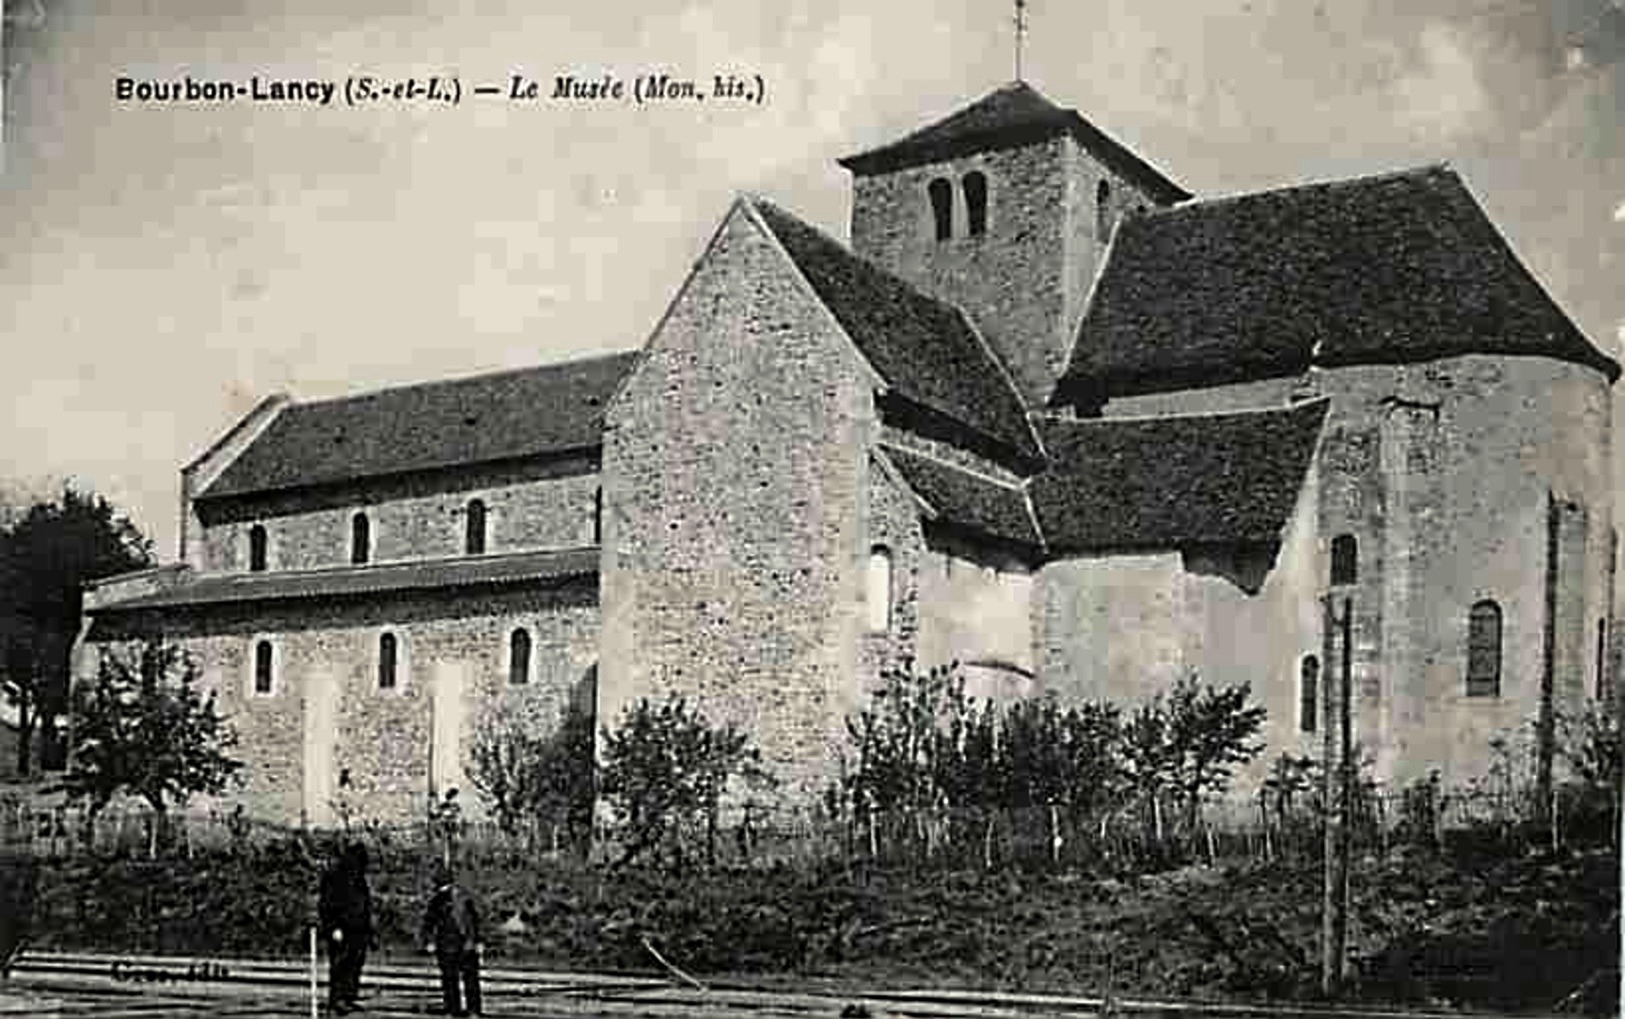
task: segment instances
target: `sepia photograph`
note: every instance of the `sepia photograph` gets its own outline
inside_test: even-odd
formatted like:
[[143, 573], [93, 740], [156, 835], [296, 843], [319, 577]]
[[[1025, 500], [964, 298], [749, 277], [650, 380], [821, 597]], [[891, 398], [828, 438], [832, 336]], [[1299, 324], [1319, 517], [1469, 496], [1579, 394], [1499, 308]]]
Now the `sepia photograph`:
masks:
[[1619, 602], [1625, 256], [1625, 0], [904, 0], [891, 4], [220, 0], [0, 0], [0, 555], [0, 1016], [940, 1017], [1620, 1015], [1625, 602]]

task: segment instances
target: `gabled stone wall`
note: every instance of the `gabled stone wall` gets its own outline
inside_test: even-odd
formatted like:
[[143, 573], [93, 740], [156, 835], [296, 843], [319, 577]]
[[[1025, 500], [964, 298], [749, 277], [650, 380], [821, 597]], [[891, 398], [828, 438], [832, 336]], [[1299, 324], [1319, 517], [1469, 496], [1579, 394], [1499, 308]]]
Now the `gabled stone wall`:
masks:
[[782, 785], [774, 801], [787, 806], [815, 803], [834, 774], [846, 709], [854, 699], [862, 573], [870, 549], [864, 496], [870, 442], [877, 429], [871, 392], [878, 381], [748, 205], [737, 202], [655, 331], [643, 358], [608, 409], [604, 454], [603, 668], [599, 700], [601, 720], [610, 725], [636, 700], [682, 693], [716, 721], [730, 721], [750, 731]]

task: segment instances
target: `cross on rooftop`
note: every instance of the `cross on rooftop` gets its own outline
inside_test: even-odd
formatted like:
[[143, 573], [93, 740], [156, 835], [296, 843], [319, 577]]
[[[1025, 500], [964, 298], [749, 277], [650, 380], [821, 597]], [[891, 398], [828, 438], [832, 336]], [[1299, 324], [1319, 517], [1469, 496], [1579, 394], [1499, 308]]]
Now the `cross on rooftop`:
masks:
[[1026, 0], [1014, 0], [1015, 8], [1014, 24], [1015, 28], [1015, 80], [1022, 81], [1022, 49], [1027, 28], [1026, 15]]

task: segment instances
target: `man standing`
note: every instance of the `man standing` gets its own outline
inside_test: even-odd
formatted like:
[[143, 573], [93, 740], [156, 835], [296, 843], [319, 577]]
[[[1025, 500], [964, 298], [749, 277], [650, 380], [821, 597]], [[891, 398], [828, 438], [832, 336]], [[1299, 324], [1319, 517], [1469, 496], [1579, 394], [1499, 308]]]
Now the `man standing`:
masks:
[[361, 972], [373, 933], [371, 899], [366, 874], [368, 859], [365, 847], [359, 843], [350, 843], [344, 847], [337, 860], [323, 876], [320, 892], [319, 920], [330, 963], [329, 978], [329, 1005], [332, 1015], [343, 1015], [359, 1009], [358, 999]]
[[479, 978], [479, 924], [477, 908], [471, 896], [455, 881], [449, 864], [437, 860], [434, 873], [435, 888], [429, 900], [423, 923], [422, 937], [426, 950], [435, 955], [440, 973], [445, 1014], [452, 1016], [480, 1016], [482, 1012]]

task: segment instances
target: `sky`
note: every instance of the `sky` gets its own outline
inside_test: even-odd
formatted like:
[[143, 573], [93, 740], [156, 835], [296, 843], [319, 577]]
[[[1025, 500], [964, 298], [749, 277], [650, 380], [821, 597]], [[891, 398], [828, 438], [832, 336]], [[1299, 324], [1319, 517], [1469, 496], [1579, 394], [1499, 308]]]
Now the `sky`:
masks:
[[[6, 5], [0, 224], [0, 450], [0, 502], [27, 500], [67, 482], [105, 494], [174, 557], [180, 469], [266, 394], [319, 398], [407, 382], [534, 364], [642, 345], [736, 193], [762, 194], [845, 239], [849, 178], [833, 160], [897, 138], [1013, 78], [1012, 4], [984, 1], [776, 4], [750, 0], [481, 3], [453, 0], [286, 0], [0, 0]], [[1599, 347], [1617, 355], [1625, 328], [1625, 166], [1625, 0], [1029, 0], [1023, 77], [1057, 103], [1077, 110], [1201, 198], [1444, 162], [1458, 169], [1524, 261]], [[463, 102], [345, 105], [119, 102], [116, 79], [171, 80], [309, 79], [458, 77]], [[717, 73], [762, 78], [764, 102], [550, 102], [555, 75], [622, 78], [655, 72], [708, 81]], [[469, 96], [474, 84], [505, 85], [514, 73], [542, 82], [543, 100]]]

